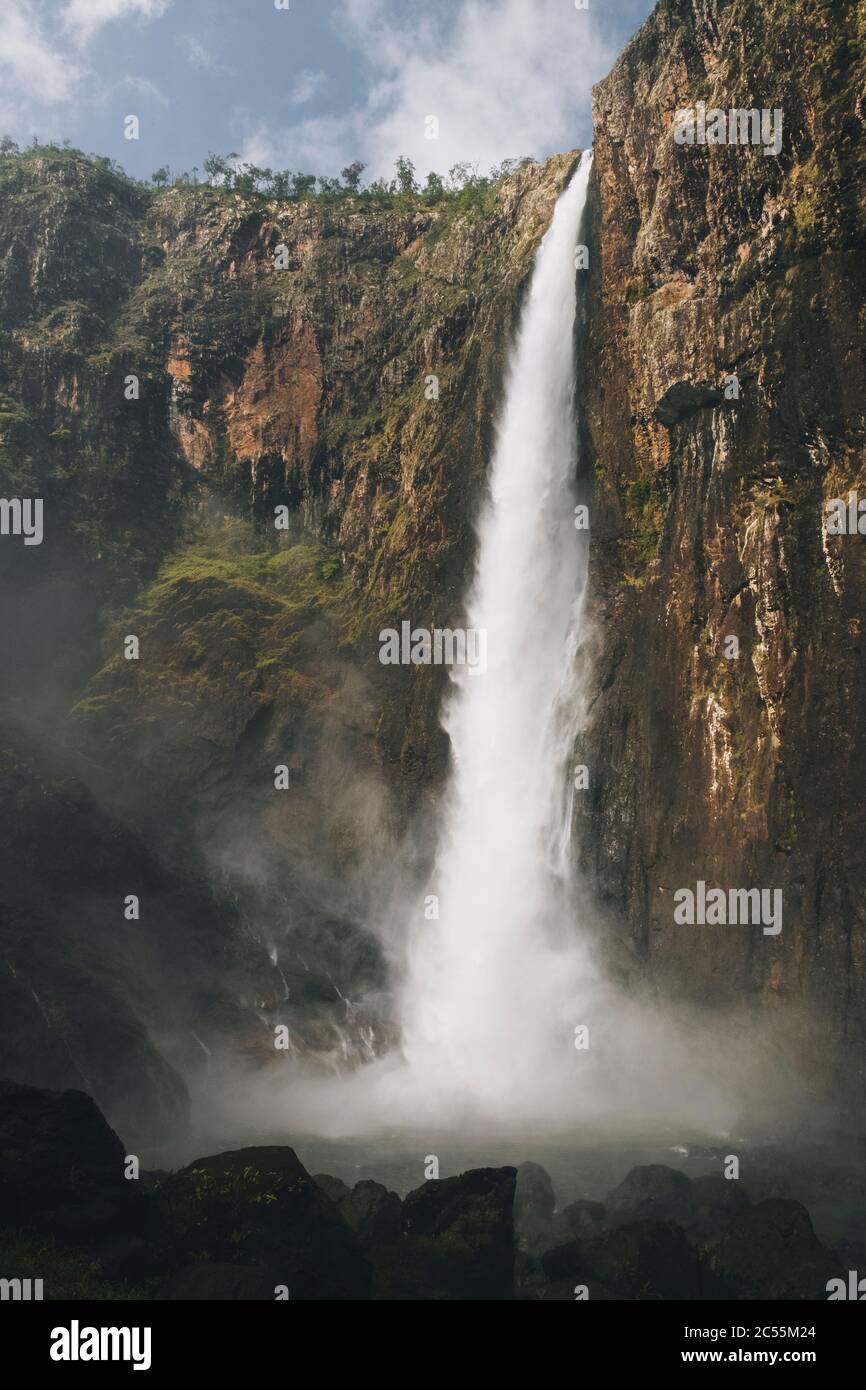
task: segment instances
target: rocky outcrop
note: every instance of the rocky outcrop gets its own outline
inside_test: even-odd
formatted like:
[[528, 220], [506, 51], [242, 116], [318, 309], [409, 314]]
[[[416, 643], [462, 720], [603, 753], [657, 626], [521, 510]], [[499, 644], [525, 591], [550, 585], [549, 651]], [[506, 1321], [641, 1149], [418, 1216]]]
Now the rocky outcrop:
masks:
[[567, 1280], [582, 1287], [584, 1298], [595, 1299], [608, 1297], [692, 1300], [710, 1296], [715, 1290], [696, 1252], [679, 1226], [673, 1222], [645, 1220], [625, 1224], [596, 1238], [573, 1242], [553, 1249], [544, 1256], [543, 1267], [547, 1278], [555, 1285]]
[[755, 1299], [826, 1299], [828, 1281], [838, 1273], [838, 1264], [815, 1236], [807, 1210], [797, 1202], [781, 1199], [769, 1199], [735, 1216], [727, 1232], [711, 1251], [709, 1257], [710, 1268], [737, 1297]]
[[151, 1221], [152, 1238], [162, 1262], [188, 1271], [174, 1288], [174, 1297], [188, 1297], [195, 1283], [187, 1265], [202, 1258], [260, 1273], [248, 1275], [254, 1289], [264, 1269], [271, 1279], [271, 1298], [281, 1286], [283, 1299], [362, 1299], [370, 1295], [370, 1269], [347, 1225], [289, 1147], [255, 1147], [202, 1158], [163, 1180], [154, 1191]]
[[[747, 1001], [765, 1023], [776, 1023], [818, 1092], [834, 1086], [863, 1112], [866, 953], [861, 885], [865, 874], [862, 789], [866, 768], [862, 715], [866, 669], [861, 630], [866, 581], [862, 536], [825, 533], [825, 503], [866, 489], [864, 474], [864, 206], [863, 9], [811, 0], [663, 0], [594, 95], [595, 155], [585, 386], [586, 455], [595, 481], [590, 579], [596, 636], [588, 734], [579, 760], [592, 768], [590, 788], [579, 800], [576, 836], [584, 869], [609, 915], [608, 941], [624, 979], [707, 1004]], [[782, 932], [766, 936], [760, 925], [676, 925], [673, 894], [700, 881], [710, 887], [783, 890]], [[676, 143], [674, 115], [701, 102], [713, 108], [782, 111], [782, 149]]]
[[531, 1162], [524, 1162], [517, 1169], [513, 1212], [514, 1230], [522, 1245], [530, 1247], [550, 1236], [556, 1203], [553, 1185], [549, 1175], [542, 1166]]
[[125, 1178], [125, 1149], [90, 1097], [78, 1091], [45, 1091], [4, 1080], [0, 1082], [0, 1227], [38, 1231], [91, 1250], [120, 1233], [133, 1234], [144, 1225], [144, 1205], [136, 1183]]
[[423, 1298], [471, 1300], [504, 1299], [511, 1298], [514, 1269], [514, 1205], [516, 1172], [515, 1168], [474, 1169], [452, 1178], [430, 1180], [407, 1196], [403, 1206], [403, 1241], [382, 1252], [379, 1264], [380, 1296], [391, 1298]]
[[605, 1205], [607, 1218], [615, 1224], [625, 1221], [667, 1219], [683, 1222], [691, 1203], [691, 1183], [684, 1173], [664, 1165], [648, 1165], [634, 1168], [606, 1198]]

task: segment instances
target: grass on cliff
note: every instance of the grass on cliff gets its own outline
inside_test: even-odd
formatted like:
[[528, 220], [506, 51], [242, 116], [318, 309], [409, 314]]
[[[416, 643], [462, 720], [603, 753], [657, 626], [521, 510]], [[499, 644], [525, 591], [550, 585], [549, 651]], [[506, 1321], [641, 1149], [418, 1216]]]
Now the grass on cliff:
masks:
[[624, 545], [627, 564], [626, 581], [634, 587], [642, 587], [647, 581], [651, 567], [659, 552], [662, 537], [663, 515], [660, 502], [654, 491], [652, 479], [638, 478], [627, 483], [623, 489], [622, 503], [629, 530]]
[[[347, 583], [338, 554], [321, 545], [305, 541], [290, 545], [267, 543], [245, 522], [223, 518], [191, 538], [163, 562], [155, 578], [133, 608], [109, 618], [107, 647], [112, 653], [98, 680], [76, 704], [75, 713], [86, 717], [111, 704], [117, 680], [134, 681], [141, 694], [158, 690], [181, 705], [222, 689], [262, 691], [262, 681], [277, 678], [284, 693], [291, 688], [300, 696], [311, 696], [310, 677], [304, 674], [306, 646], [315, 639], [316, 625], [324, 620], [329, 630], [329, 644], [347, 642]], [[122, 644], [127, 633], [138, 636], [142, 652], [159, 653], [156, 661], [126, 662]]]

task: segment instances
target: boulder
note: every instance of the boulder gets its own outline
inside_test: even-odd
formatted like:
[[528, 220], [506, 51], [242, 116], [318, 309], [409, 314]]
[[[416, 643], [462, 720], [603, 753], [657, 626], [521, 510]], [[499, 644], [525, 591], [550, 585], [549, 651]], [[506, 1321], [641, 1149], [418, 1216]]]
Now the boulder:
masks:
[[606, 1208], [602, 1203], [585, 1199], [580, 1199], [565, 1207], [556, 1217], [556, 1226], [565, 1241], [570, 1238], [584, 1237], [599, 1234], [604, 1226], [607, 1216]]
[[146, 1202], [138, 1183], [124, 1178], [125, 1148], [89, 1095], [75, 1089], [58, 1093], [3, 1080], [0, 1084], [0, 1224], [50, 1233], [61, 1241], [90, 1247], [110, 1235], [134, 1232], [143, 1226]]
[[368, 1180], [362, 1180], [338, 1202], [338, 1209], [349, 1227], [354, 1232], [362, 1249], [369, 1250], [376, 1246], [387, 1245], [399, 1240], [402, 1229], [402, 1204], [400, 1198], [381, 1184]]
[[625, 1224], [592, 1238], [567, 1242], [546, 1253], [542, 1261], [544, 1272], [551, 1284], [561, 1284], [567, 1280], [588, 1286], [589, 1298], [616, 1296], [633, 1299], [693, 1299], [705, 1297], [711, 1290], [699, 1258], [682, 1229], [673, 1222], [644, 1220]]
[[352, 1189], [342, 1180], [320, 1173], [312, 1179], [334, 1203], [349, 1227], [355, 1234], [361, 1247], [367, 1250], [399, 1240], [402, 1230], [402, 1204], [399, 1196], [375, 1181], [361, 1180]]
[[408, 1195], [403, 1206], [403, 1240], [389, 1249], [380, 1262], [382, 1297], [452, 1299], [511, 1299], [514, 1264], [513, 1210], [516, 1180], [515, 1167], [471, 1170], [455, 1178], [431, 1180]]
[[610, 1223], [631, 1222], [645, 1220], [672, 1220], [684, 1225], [689, 1218], [691, 1210], [691, 1183], [689, 1178], [679, 1170], [663, 1165], [646, 1165], [632, 1168], [621, 1183], [608, 1194], [605, 1202]]
[[724, 1235], [737, 1215], [750, 1206], [750, 1197], [738, 1180], [724, 1178], [720, 1173], [694, 1178], [691, 1183], [691, 1211], [684, 1225], [693, 1242], [703, 1245]]
[[352, 1189], [346, 1183], [339, 1179], [326, 1174], [318, 1174], [313, 1176], [313, 1181], [317, 1184], [330, 1200], [338, 1204], [342, 1198], [349, 1195]]
[[708, 1252], [709, 1266], [725, 1285], [728, 1296], [746, 1299], [826, 1299], [826, 1281], [839, 1274], [836, 1262], [815, 1235], [807, 1210], [799, 1202], [778, 1198], [771, 1198], [743, 1210], [735, 1216], [726, 1233]]
[[370, 1269], [355, 1238], [332, 1201], [306, 1171], [290, 1147], [252, 1147], [199, 1159], [162, 1182], [153, 1193], [153, 1240], [166, 1267], [171, 1269], [204, 1259], [218, 1263], [260, 1267], [266, 1270], [272, 1286], [287, 1285], [290, 1299], [361, 1299], [369, 1297]]
[[544, 1168], [534, 1162], [523, 1162], [517, 1169], [513, 1215], [515, 1232], [519, 1240], [531, 1245], [546, 1237], [550, 1238], [556, 1201], [552, 1181]]

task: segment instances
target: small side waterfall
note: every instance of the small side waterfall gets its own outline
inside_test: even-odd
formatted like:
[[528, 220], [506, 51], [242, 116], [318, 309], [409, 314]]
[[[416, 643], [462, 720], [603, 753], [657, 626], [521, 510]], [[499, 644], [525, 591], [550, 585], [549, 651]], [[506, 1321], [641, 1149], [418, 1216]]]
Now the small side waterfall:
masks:
[[532, 1111], [531, 1099], [574, 1058], [573, 1030], [582, 1020], [575, 1011], [587, 982], [588, 965], [575, 934], [575, 916], [565, 865], [569, 811], [567, 762], [573, 742], [577, 702], [574, 684], [575, 650], [580, 637], [587, 557], [586, 533], [574, 527], [577, 433], [574, 331], [577, 306], [575, 255], [585, 208], [592, 155], [587, 151], [558, 205], [539, 250], [511, 358], [490, 473], [488, 498], [479, 521], [477, 567], [467, 603], [467, 625], [487, 632], [487, 671], [456, 668], [444, 718], [454, 757], [434, 872], [427, 892], [438, 897], [439, 920], [422, 922], [413, 933], [402, 1005], [404, 1050], [410, 1071], [431, 1100], [438, 1093], [503, 1113]]

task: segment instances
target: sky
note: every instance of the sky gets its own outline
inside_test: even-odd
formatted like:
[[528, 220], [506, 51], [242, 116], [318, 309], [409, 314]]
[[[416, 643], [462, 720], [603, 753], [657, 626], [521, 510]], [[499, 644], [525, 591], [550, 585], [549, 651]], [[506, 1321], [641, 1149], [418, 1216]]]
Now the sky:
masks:
[[[201, 167], [211, 152], [278, 169], [334, 176], [355, 159], [365, 163], [368, 177], [391, 176], [398, 155], [409, 156], [422, 176], [467, 160], [483, 173], [506, 158], [539, 157], [591, 143], [590, 91], [652, 9], [655, 0], [588, 0], [588, 9], [576, 9], [575, 0], [0, 0], [0, 131], [23, 143], [55, 139], [116, 160], [139, 179], [166, 165], [175, 173]], [[138, 117], [138, 139], [124, 137], [130, 115]]]

